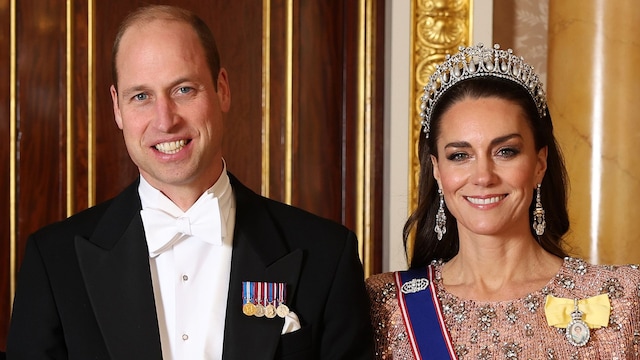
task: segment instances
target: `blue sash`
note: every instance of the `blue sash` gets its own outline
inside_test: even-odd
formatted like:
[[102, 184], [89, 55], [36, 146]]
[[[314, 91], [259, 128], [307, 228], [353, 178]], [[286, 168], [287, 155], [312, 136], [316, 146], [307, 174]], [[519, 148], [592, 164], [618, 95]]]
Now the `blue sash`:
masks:
[[426, 268], [412, 269], [395, 273], [398, 299], [404, 322], [413, 352], [416, 360], [427, 359], [457, 359], [449, 334], [446, 328], [433, 282], [433, 266]]

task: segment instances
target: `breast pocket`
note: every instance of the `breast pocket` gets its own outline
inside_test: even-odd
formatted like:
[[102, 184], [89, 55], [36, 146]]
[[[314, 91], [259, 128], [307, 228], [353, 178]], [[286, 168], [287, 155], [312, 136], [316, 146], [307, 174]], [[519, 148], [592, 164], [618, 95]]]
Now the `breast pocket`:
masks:
[[293, 332], [282, 335], [276, 352], [276, 359], [285, 360], [308, 360], [316, 358], [317, 354], [313, 354], [312, 334], [312, 330], [311, 326], [305, 326]]

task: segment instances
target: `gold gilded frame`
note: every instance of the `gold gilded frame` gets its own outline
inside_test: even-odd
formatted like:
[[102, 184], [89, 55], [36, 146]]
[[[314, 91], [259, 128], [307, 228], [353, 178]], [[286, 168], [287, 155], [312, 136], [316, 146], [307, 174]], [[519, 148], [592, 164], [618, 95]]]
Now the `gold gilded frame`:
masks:
[[[411, 33], [411, 57], [410, 90], [411, 98], [410, 115], [409, 148], [410, 160], [408, 177], [409, 181], [409, 214], [417, 207], [419, 174], [418, 141], [422, 134], [419, 114], [423, 89], [434, 69], [437, 64], [442, 62], [447, 54], [455, 52], [460, 45], [469, 45], [472, 34], [472, 0], [412, 0], [411, 7], [412, 26]], [[412, 254], [412, 247], [409, 245], [408, 253]]]

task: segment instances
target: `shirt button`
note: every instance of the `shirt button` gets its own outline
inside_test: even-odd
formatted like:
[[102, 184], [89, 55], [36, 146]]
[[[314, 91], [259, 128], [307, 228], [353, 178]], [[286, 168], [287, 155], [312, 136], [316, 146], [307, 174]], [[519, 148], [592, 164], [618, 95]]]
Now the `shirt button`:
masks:
[[189, 279], [188, 275], [183, 275], [182, 278], [182, 280], [186, 282], [186, 281], [190, 280]]
[[189, 336], [187, 334], [183, 334], [182, 337], [183, 340], [185, 341], [189, 339]]

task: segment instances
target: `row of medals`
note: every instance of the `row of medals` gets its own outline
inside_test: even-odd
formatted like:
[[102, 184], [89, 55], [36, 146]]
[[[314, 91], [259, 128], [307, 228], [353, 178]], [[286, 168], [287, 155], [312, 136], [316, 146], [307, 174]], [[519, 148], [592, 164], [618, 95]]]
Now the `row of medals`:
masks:
[[264, 305], [260, 304], [256, 304], [250, 302], [243, 304], [243, 313], [248, 316], [264, 317], [269, 318], [274, 318], [276, 315], [282, 318], [286, 317], [289, 313], [289, 308], [284, 304], [279, 304], [277, 307], [273, 304]]

